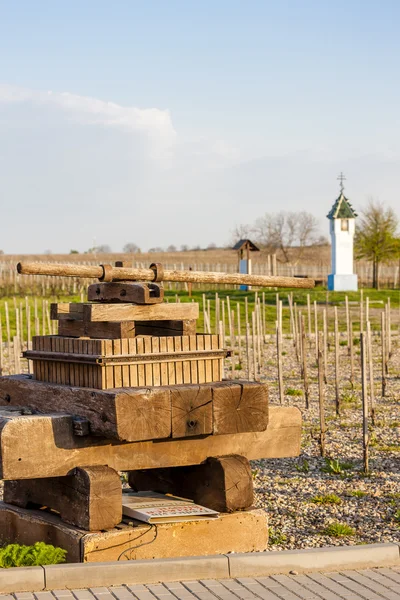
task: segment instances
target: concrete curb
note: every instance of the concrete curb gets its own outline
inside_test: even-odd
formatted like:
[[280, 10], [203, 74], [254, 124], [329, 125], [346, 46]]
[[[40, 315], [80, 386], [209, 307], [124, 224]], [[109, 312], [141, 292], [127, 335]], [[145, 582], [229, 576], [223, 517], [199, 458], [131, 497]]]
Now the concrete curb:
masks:
[[289, 551], [265, 552], [211, 556], [98, 563], [71, 564], [5, 569], [0, 569], [0, 593], [6, 593], [94, 587], [104, 587], [127, 584], [151, 584], [171, 581], [205, 579], [218, 579], [242, 577], [255, 577], [289, 573], [293, 571], [300, 573], [316, 571], [332, 571], [400, 565], [400, 548], [398, 544], [389, 543], [357, 546], [331, 547]]

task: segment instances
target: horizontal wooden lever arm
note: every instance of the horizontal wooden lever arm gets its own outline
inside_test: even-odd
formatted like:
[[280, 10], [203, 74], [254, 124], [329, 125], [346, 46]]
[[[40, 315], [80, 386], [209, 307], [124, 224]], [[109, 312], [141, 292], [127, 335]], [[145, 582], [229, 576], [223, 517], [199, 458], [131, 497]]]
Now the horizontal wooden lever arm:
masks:
[[[154, 281], [157, 275], [154, 269], [118, 267], [98, 265], [100, 266], [66, 264], [22, 262], [16, 266], [19, 274], [90, 278], [96, 278], [102, 281], [107, 270], [107, 281]], [[315, 283], [313, 279], [307, 278], [272, 276], [214, 272], [163, 270], [162, 281], [178, 282], [220, 284], [247, 285], [262, 287], [299, 288], [309, 289], [314, 287]]]

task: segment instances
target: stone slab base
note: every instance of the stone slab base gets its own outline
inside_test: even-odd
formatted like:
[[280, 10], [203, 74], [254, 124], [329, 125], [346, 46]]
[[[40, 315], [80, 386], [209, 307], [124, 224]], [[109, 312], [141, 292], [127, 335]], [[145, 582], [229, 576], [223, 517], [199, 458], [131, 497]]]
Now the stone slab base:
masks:
[[348, 274], [344, 275], [334, 274], [330, 274], [328, 277], [328, 290], [333, 291], [358, 291], [358, 276], [355, 274]]
[[254, 509], [228, 514], [221, 514], [220, 519], [163, 524], [152, 527], [134, 520], [121, 524], [110, 530], [98, 532], [89, 532], [63, 523], [58, 515], [42, 511], [24, 509], [0, 502], [0, 546], [10, 543], [31, 544], [37, 541], [43, 541], [67, 549], [67, 562], [99, 562], [197, 556], [205, 556], [225, 554], [232, 552], [239, 553], [262, 551], [267, 548], [268, 540], [267, 514], [262, 510]]

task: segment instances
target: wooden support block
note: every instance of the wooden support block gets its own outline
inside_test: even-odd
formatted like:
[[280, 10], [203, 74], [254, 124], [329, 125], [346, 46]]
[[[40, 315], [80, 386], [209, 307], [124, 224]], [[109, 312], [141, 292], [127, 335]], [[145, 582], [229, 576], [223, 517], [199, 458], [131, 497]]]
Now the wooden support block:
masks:
[[200, 435], [211, 434], [213, 430], [212, 397], [211, 385], [179, 385], [170, 388], [171, 398], [172, 437], [177, 438]]
[[175, 320], [153, 321], [139, 321], [135, 322], [136, 330], [136, 335], [167, 336], [171, 336], [196, 335], [196, 319], [186, 320]]
[[106, 322], [110, 321], [115, 322], [125, 321], [176, 320], [191, 320], [199, 318], [199, 308], [198, 303], [163, 303], [151, 305], [137, 305], [126, 303], [117, 304], [81, 303], [60, 303], [51, 305], [51, 318], [55, 320], [81, 320], [97, 322]]
[[220, 515], [219, 519], [159, 524], [156, 538], [154, 528], [149, 528], [148, 524], [131, 520], [105, 532], [95, 532], [91, 533], [64, 523], [57, 515], [41, 511], [24, 509], [0, 502], [0, 546], [15, 543], [30, 545], [40, 540], [67, 549], [67, 562], [100, 562], [193, 556], [220, 555], [232, 552], [259, 552], [267, 549], [268, 539], [268, 524], [266, 511], [259, 509]]
[[0, 479], [23, 479], [64, 476], [78, 466], [106, 465], [118, 471], [123, 471], [202, 464], [209, 456], [225, 456], [233, 453], [250, 459], [291, 457], [298, 456], [300, 452], [301, 426], [302, 421], [300, 411], [294, 407], [269, 407], [269, 422], [266, 431], [196, 438], [176, 439], [142, 442], [121, 443], [89, 436], [82, 437], [74, 435], [72, 417], [62, 414], [40, 415], [23, 415], [16, 409], [9, 408], [0, 410]]
[[55, 412], [69, 413], [89, 420], [91, 433], [123, 441], [136, 441], [166, 438], [171, 436], [171, 403], [169, 389], [160, 387], [156, 388], [133, 388], [106, 390], [101, 390], [64, 386], [36, 381], [25, 375], [0, 377], [0, 404], [10, 407], [27, 406], [42, 413]]
[[62, 320], [59, 321], [58, 330], [58, 335], [68, 337], [87, 337], [95, 339], [112, 339], [131, 338], [135, 337], [135, 324], [133, 321], [111, 322], [89, 322], [77, 320]]
[[115, 282], [105, 283], [92, 284], [88, 286], [88, 300], [96, 302], [126, 303], [130, 302], [143, 305], [156, 304], [163, 302], [164, 296], [164, 289], [161, 284], [153, 283]]
[[246, 431], [261, 431], [266, 429], [268, 424], [268, 388], [266, 384], [261, 384], [258, 382], [224, 382], [221, 384], [213, 387], [213, 420], [214, 434], [227, 434], [238, 433]]
[[97, 531], [112, 528], [122, 520], [122, 487], [120, 478], [117, 472], [107, 466], [77, 467], [73, 473], [64, 477], [22, 480], [13, 480], [4, 482], [4, 492], [3, 497], [5, 502], [24, 508], [34, 505], [40, 507], [46, 506], [60, 513], [62, 520], [75, 526], [90, 531]]
[[149, 490], [191, 499], [196, 503], [219, 512], [232, 512], [246, 509], [252, 506], [254, 500], [252, 475], [249, 461], [245, 457], [234, 455], [221, 457], [210, 457], [201, 465], [135, 471], [131, 471], [128, 476], [129, 485], [136, 491], [144, 491]]

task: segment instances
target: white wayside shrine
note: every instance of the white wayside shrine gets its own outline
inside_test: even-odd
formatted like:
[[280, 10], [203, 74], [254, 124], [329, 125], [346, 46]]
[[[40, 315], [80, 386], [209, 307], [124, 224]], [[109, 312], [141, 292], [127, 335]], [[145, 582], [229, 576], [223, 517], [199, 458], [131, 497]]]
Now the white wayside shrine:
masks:
[[343, 193], [343, 177], [342, 174], [339, 178], [341, 182], [341, 187], [340, 194], [327, 216], [330, 221], [331, 249], [332, 262], [331, 266], [332, 272], [328, 276], [328, 290], [337, 291], [357, 291], [358, 287], [357, 275], [353, 273], [353, 247], [355, 228], [355, 219], [357, 215], [350, 203]]

